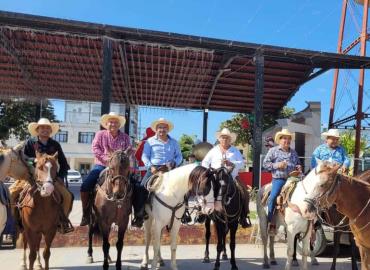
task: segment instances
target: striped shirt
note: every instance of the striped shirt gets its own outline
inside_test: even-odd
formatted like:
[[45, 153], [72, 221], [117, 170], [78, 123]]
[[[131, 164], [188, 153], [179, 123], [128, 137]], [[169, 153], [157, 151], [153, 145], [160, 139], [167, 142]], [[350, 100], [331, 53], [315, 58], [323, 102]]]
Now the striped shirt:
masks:
[[[295, 150], [294, 150], [290, 148], [289, 151], [285, 151], [278, 145], [279, 146], [272, 147], [268, 152], [263, 162], [263, 167], [267, 170], [272, 172], [272, 177], [275, 178], [280, 178], [287, 179], [289, 173], [296, 169], [296, 166], [301, 164], [300, 163], [298, 155]], [[288, 166], [284, 169], [278, 169], [277, 167], [279, 162], [283, 162], [281, 161], [286, 161]]]
[[108, 130], [102, 130], [97, 132], [92, 143], [92, 150], [95, 156], [95, 164], [105, 166], [107, 166], [107, 162], [109, 159], [109, 154], [117, 150], [125, 150], [132, 147], [129, 136], [123, 132], [119, 131], [117, 136], [114, 138]]

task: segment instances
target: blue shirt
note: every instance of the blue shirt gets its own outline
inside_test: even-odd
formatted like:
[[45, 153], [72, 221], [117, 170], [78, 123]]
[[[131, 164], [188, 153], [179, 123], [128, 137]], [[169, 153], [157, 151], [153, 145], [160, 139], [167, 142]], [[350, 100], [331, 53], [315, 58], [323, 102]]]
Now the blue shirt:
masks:
[[[264, 159], [263, 163], [263, 167], [267, 170], [271, 172], [272, 172], [272, 177], [275, 178], [281, 178], [285, 179], [288, 177], [289, 173], [295, 170], [297, 165], [300, 165], [300, 163], [298, 155], [295, 150], [294, 150], [290, 148], [289, 151], [285, 151], [278, 145], [279, 146], [272, 147], [268, 152]], [[278, 163], [283, 161], [287, 161], [287, 167], [284, 169], [278, 169], [277, 167]]]
[[177, 167], [180, 165], [183, 159], [180, 147], [177, 141], [169, 136], [167, 142], [164, 142], [158, 139], [157, 136], [153, 136], [146, 141], [143, 152], [142, 156], [142, 160], [147, 168], [149, 168], [153, 165], [164, 165], [169, 162], [175, 162]]
[[346, 154], [345, 150], [342, 146], [338, 146], [334, 149], [330, 148], [326, 143], [319, 146], [314, 150], [311, 161], [311, 168], [315, 168], [317, 166], [317, 162], [316, 159], [323, 160], [321, 161], [326, 161], [335, 162], [341, 165], [344, 165], [348, 169], [350, 165], [350, 161]]

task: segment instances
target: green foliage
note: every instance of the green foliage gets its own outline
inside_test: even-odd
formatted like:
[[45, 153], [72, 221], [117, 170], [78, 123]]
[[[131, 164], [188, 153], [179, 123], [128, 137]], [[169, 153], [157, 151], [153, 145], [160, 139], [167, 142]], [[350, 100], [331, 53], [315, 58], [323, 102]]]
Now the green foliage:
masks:
[[[28, 131], [28, 125], [30, 122], [37, 121], [39, 117], [37, 114], [39, 104], [31, 103], [27, 101], [13, 100], [0, 100], [0, 140], [7, 140], [13, 134], [17, 139], [22, 140], [26, 139], [29, 134]], [[55, 118], [54, 109], [49, 101], [43, 101], [44, 106], [42, 108], [42, 117], [46, 117], [51, 121], [56, 121]]]
[[[350, 130], [345, 132], [340, 135], [340, 140], [341, 144], [344, 148], [349, 156], [354, 156], [355, 150], [355, 132]], [[364, 136], [362, 139], [361, 137], [360, 148], [360, 153], [364, 153], [367, 144], [366, 139]]]
[[[240, 113], [238, 114], [234, 114], [231, 119], [225, 121], [221, 123], [220, 128], [227, 128], [231, 131], [237, 134], [237, 139], [234, 145], [242, 145], [251, 144], [253, 137], [254, 114], [248, 114]], [[275, 125], [277, 119], [287, 118], [291, 116], [295, 112], [294, 108], [285, 107], [277, 114], [264, 114], [263, 119], [263, 131]], [[248, 127], [246, 127], [245, 123], [248, 123]]]
[[196, 138], [196, 136], [192, 136], [184, 134], [183, 133], [179, 140], [180, 148], [184, 159], [188, 159], [188, 156], [192, 153], [192, 149], [195, 143], [194, 142]]

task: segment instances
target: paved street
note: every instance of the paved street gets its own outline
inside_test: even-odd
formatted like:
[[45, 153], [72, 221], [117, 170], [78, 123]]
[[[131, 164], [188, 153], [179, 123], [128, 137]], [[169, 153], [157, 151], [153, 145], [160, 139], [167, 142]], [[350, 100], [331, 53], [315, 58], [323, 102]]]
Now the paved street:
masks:
[[[84, 270], [101, 269], [102, 259], [102, 252], [100, 247], [96, 247], [94, 255], [95, 263], [90, 265], [85, 263], [86, 255], [86, 248], [58, 248], [52, 249], [51, 264], [51, 269]], [[178, 246], [177, 254], [178, 260], [178, 268], [185, 270], [209, 270], [213, 269], [213, 262], [210, 264], [205, 264], [201, 262], [204, 251], [204, 245]], [[261, 269], [261, 246], [243, 244], [237, 246], [236, 254], [238, 259], [237, 262], [239, 269], [246, 269], [250, 270]], [[123, 269], [139, 269], [144, 247], [142, 246], [125, 246], [123, 250]], [[0, 255], [1, 269], [18, 269], [21, 253], [21, 249], [15, 250], [0, 250]], [[270, 269], [284, 269], [286, 246], [283, 244], [277, 244], [276, 251], [276, 256], [279, 264]], [[318, 270], [325, 270], [330, 269], [332, 259], [327, 257], [319, 257], [320, 266], [311, 266], [311, 269]], [[338, 258], [337, 270], [346, 270], [350, 269], [350, 262], [348, 258]], [[165, 260], [166, 266], [160, 269], [170, 269], [169, 264], [170, 253], [169, 246], [162, 247], [162, 253]], [[210, 249], [211, 253], [211, 258], [215, 258], [215, 246], [211, 245]], [[220, 269], [230, 269], [229, 263], [224, 261]], [[112, 260], [116, 257], [115, 252], [115, 247], [111, 247]], [[111, 269], [115, 269], [114, 264], [111, 264]]]

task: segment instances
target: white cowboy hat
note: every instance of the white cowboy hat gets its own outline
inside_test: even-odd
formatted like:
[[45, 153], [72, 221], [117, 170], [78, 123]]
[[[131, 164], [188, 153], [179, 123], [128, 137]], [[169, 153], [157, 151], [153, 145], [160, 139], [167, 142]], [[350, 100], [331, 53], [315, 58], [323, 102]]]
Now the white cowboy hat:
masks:
[[338, 129], [330, 129], [327, 131], [322, 133], [321, 135], [323, 139], [327, 139], [325, 138], [330, 137], [340, 138], [340, 134]]
[[111, 113], [102, 115], [100, 122], [100, 123], [104, 128], [108, 128], [106, 126], [109, 119], [116, 119], [120, 124], [119, 128], [123, 127], [124, 126], [126, 121], [125, 117], [118, 114], [114, 112], [109, 112]]
[[237, 137], [236, 133], [230, 132], [231, 131], [227, 128], [224, 128], [220, 131], [215, 133], [215, 137], [219, 140], [220, 136], [226, 136], [230, 137], [231, 142], [230, 142], [231, 144], [235, 142]]
[[31, 122], [28, 126], [28, 130], [31, 135], [31, 136], [36, 137], [38, 136], [37, 128], [41, 125], [45, 125], [50, 126], [52, 131], [50, 135], [50, 137], [54, 136], [59, 130], [59, 124], [55, 123], [51, 123], [48, 118], [41, 118], [37, 121], [39, 122]]
[[159, 119], [153, 122], [152, 121], [151, 127], [155, 132], [156, 130], [156, 128], [158, 124], [164, 124], [168, 125], [169, 129], [169, 133], [174, 127], [174, 125], [169, 121], [163, 118], [159, 118]]
[[287, 129], [282, 129], [282, 130], [276, 133], [275, 136], [275, 143], [278, 143], [280, 140], [282, 136], [290, 136], [293, 141], [294, 139], [294, 133], [292, 133]]

